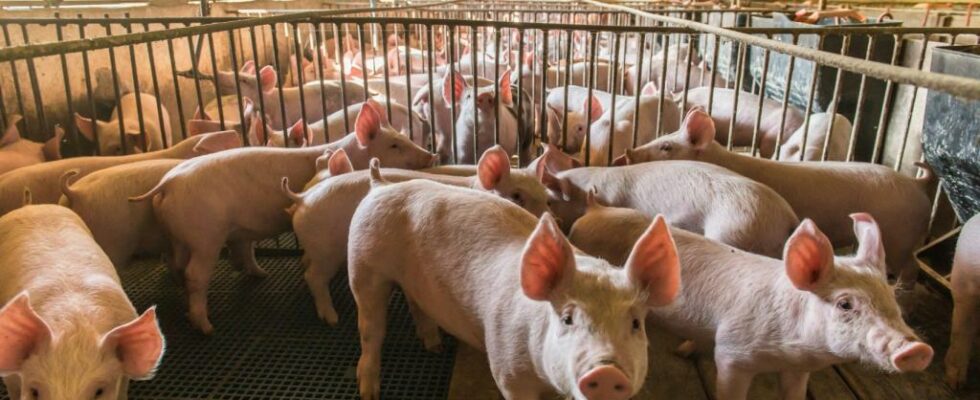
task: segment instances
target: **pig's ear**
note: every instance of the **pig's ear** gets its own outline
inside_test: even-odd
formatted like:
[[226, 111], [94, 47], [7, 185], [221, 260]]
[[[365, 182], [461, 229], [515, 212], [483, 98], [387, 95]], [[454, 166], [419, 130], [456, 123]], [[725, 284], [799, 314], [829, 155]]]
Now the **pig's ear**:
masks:
[[594, 187], [588, 191], [586, 201], [586, 206], [591, 209], [595, 208], [604, 207], [597, 198], [598, 194], [598, 189]]
[[188, 136], [194, 136], [206, 133], [220, 131], [220, 122], [216, 121], [200, 120], [195, 119], [188, 121]]
[[543, 169], [539, 168], [538, 177], [542, 184], [547, 190], [551, 191], [560, 196], [563, 201], [567, 201], [571, 200], [571, 186], [567, 179], [558, 177], [551, 172], [549, 168], [545, 168]]
[[103, 336], [100, 347], [119, 358], [123, 371], [130, 379], [143, 380], [152, 378], [164, 352], [165, 342], [157, 321], [155, 307], [151, 307], [135, 320], [115, 328]]
[[95, 123], [92, 119], [84, 117], [77, 113], [75, 113], [75, 122], [79, 132], [87, 139], [90, 141], [95, 141]]
[[193, 116], [192, 120], [205, 120], [209, 121], [212, 120], [211, 116], [199, 106], [198, 106]]
[[51, 161], [58, 160], [62, 158], [60, 149], [61, 143], [65, 135], [64, 129], [59, 125], [55, 125], [54, 130], [54, 136], [46, 141], [43, 147], [43, 152], [47, 161]]
[[785, 264], [786, 272], [790, 280], [797, 289], [808, 291], [814, 291], [829, 280], [833, 271], [833, 248], [828, 238], [820, 231], [812, 220], [806, 218], [788, 240], [785, 247], [783, 259]]
[[715, 134], [715, 126], [711, 117], [699, 107], [694, 107], [687, 115], [684, 122], [683, 137], [694, 149], [703, 149], [714, 140]]
[[353, 166], [345, 150], [339, 149], [329, 156], [327, 163], [328, 163], [327, 167], [331, 176], [335, 176], [351, 172], [354, 170]]
[[447, 71], [443, 84], [443, 93], [444, 101], [447, 106], [451, 106], [453, 103], [453, 95], [458, 103], [461, 100], [463, 92], [466, 87], [466, 83], [460, 73], [452, 74]]
[[134, 147], [133, 150], [137, 153], [142, 153], [148, 151], [148, 145], [145, 139], [145, 135], [144, 135], [139, 132], [126, 132], [127, 138], [128, 143], [132, 143]]
[[266, 93], [270, 93], [276, 89], [278, 84], [278, 75], [275, 69], [271, 66], [264, 66], [259, 72], [259, 81], [261, 85], [262, 91]]
[[591, 123], [593, 123], [599, 119], [602, 115], [604, 111], [601, 103], [595, 96], [591, 96], [589, 100], [583, 103], [583, 116], [587, 118], [590, 116], [589, 111], [591, 107]]
[[17, 122], [23, 118], [19, 115], [13, 115], [8, 118], [7, 127], [2, 137], [0, 137], [0, 147], [6, 146], [16, 142], [21, 139], [17, 126]]
[[306, 125], [304, 120], [300, 119], [288, 129], [288, 137], [295, 147], [305, 147], [312, 144], [312, 130]]
[[647, 304], [654, 307], [668, 305], [673, 302], [680, 288], [680, 264], [677, 249], [665, 219], [662, 215], [657, 215], [652, 224], [637, 241], [625, 265], [626, 271], [633, 282], [648, 293]]
[[192, 151], [199, 154], [209, 154], [225, 150], [242, 147], [243, 144], [239, 134], [236, 131], [230, 130], [220, 132], [210, 133], [202, 135], [200, 140], [194, 147]]
[[478, 163], [477, 172], [478, 178], [482, 187], [487, 190], [492, 190], [502, 181], [508, 178], [510, 174], [510, 158], [504, 149], [500, 145], [496, 145], [484, 152]]
[[250, 127], [248, 133], [248, 142], [249, 146], [264, 146], [266, 143], [268, 135], [266, 131], [272, 129], [264, 124], [261, 116], [256, 114], [251, 117]]
[[548, 124], [550, 132], [556, 132], [560, 133], [562, 129], [561, 126], [561, 120], [559, 112], [550, 106], [546, 106], [548, 118]]
[[26, 359], [41, 346], [51, 342], [51, 330], [30, 306], [29, 297], [26, 292], [22, 292], [0, 310], [0, 335], [3, 339], [0, 343], [0, 376], [18, 372]]
[[255, 75], [256, 68], [255, 63], [253, 60], [247, 60], [242, 66], [240, 69], [240, 73], [242, 74]]
[[849, 215], [853, 221], [854, 232], [858, 242], [856, 257], [873, 266], [883, 274], [886, 273], [885, 253], [881, 238], [881, 233], [878, 225], [871, 215], [866, 213], [856, 213]]
[[613, 166], [625, 166], [633, 164], [632, 157], [632, 149], [626, 149], [624, 154], [614, 159], [611, 164]]
[[654, 96], [658, 94], [657, 88], [653, 81], [646, 83], [643, 87], [641, 91], [641, 95], [644, 96]]
[[355, 122], [355, 133], [358, 141], [361, 146], [366, 146], [375, 139], [380, 132], [381, 126], [381, 117], [378, 105], [371, 100], [365, 102], [360, 111]]
[[500, 99], [504, 104], [509, 105], [513, 105], [513, 99], [511, 83], [511, 71], [509, 68], [499, 77], [499, 89]]
[[531, 299], [541, 301], [548, 300], [562, 284], [571, 280], [575, 271], [574, 254], [571, 246], [561, 231], [551, 214], [546, 212], [541, 218], [536, 228], [527, 241], [523, 252], [521, 266], [521, 284], [524, 294]]

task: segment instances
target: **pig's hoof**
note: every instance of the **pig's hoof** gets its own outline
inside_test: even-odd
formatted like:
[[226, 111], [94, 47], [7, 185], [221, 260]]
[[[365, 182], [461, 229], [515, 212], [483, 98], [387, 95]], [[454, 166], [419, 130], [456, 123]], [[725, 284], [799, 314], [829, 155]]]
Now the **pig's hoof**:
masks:
[[251, 277], [262, 279], [266, 279], [269, 275], [270, 274], [266, 271], [260, 268], [255, 268], [253, 269], [249, 269], [245, 271], [245, 274]]
[[339, 317], [335, 310], [331, 308], [322, 311], [318, 311], [318, 316], [326, 323], [331, 326], [335, 326], [339, 321]]
[[207, 318], [196, 318], [188, 314], [188, 318], [193, 326], [199, 329], [203, 334], [208, 336], [212, 335], [214, 331], [214, 327]]
[[443, 353], [445, 350], [445, 348], [442, 343], [440, 339], [437, 343], [431, 344], [426, 344], [424, 345], [427, 351], [432, 353], [439, 354]]
[[689, 358], [694, 354], [696, 350], [696, 346], [694, 340], [686, 340], [680, 344], [674, 352], [677, 355], [683, 358]]

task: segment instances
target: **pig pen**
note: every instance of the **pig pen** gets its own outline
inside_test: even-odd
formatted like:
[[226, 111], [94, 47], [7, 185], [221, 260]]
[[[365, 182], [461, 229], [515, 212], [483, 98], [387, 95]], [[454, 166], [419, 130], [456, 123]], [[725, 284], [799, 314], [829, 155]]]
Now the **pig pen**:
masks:
[[[265, 145], [253, 142], [239, 73], [248, 62], [277, 69], [274, 92], [298, 91], [301, 119], [313, 123], [304, 90], [312, 83], [320, 86], [320, 117], [326, 116], [325, 65], [336, 63], [343, 115], [355, 95], [377, 98], [392, 119], [399, 105], [413, 113], [455, 117], [478, 108], [477, 99], [466, 105], [454, 97], [445, 110], [436, 110], [435, 100], [413, 109], [418, 91], [439, 92], [444, 75], [487, 80], [497, 98], [506, 84], [515, 94], [512, 107], [494, 107], [489, 119], [476, 113], [471, 125], [451, 124], [446, 163], [457, 164], [467, 152], [478, 153], [479, 137], [532, 149], [530, 155], [513, 152], [515, 166], [524, 166], [539, 154], [538, 144], [571, 142], [570, 113], [558, 117], [558, 133], [549, 135], [548, 91], [556, 88], [567, 105], [575, 94], [561, 88], [578, 84], [590, 95], [601, 90], [611, 94], [602, 110], [584, 109], [584, 117], [591, 121], [610, 110], [612, 119], [625, 104], [640, 109], [644, 83], [680, 89], [673, 93], [658, 89], [652, 137], [660, 137], [677, 128], [665, 127], [665, 104], [671, 101], [687, 109], [691, 89], [707, 87], [706, 111], [718, 107], [722, 89], [738, 88], [776, 102], [771, 110], [761, 103], [747, 110], [754, 120], [749, 144], [735, 144], [733, 126], [727, 148], [758, 157], [763, 150], [762, 119], [772, 114], [785, 121], [796, 107], [803, 111], [803, 143], [812, 134], [807, 121], [816, 110], [843, 113], [839, 104], [850, 103], [845, 116], [853, 122], [840, 160], [877, 162], [914, 174], [906, 148], [918, 146], [927, 89], [980, 100], [980, 82], [927, 72], [927, 46], [908, 52], [907, 41], [977, 44], [980, 27], [837, 27], [755, 28], [711, 21], [739, 21], [778, 12], [767, 8], [687, 8], [645, 3], [610, 5], [589, 1], [571, 3], [451, 2], [371, 8], [364, 4], [333, 11], [260, 10], [228, 12], [228, 16], [159, 18], [122, 15], [40, 18], [0, 17], [6, 47], [0, 49], [0, 119], [5, 127], [14, 113], [25, 117], [19, 128], [25, 138], [47, 139], [58, 124], [66, 130], [61, 152], [66, 156], [100, 154], [98, 129], [93, 142], [83, 139], [71, 115], [106, 119], [127, 92], [151, 93], [157, 101], [149, 107], [168, 110], [172, 137], [164, 142], [166, 147], [192, 134], [188, 126], [198, 108], [208, 109], [220, 129], [237, 129], [247, 145]], [[243, 276], [222, 259], [210, 295], [217, 334], [204, 338], [185, 321], [181, 290], [171, 275], [157, 260], [141, 259], [119, 273], [138, 310], [157, 304], [169, 348], [156, 379], [132, 384], [129, 394], [135, 399], [356, 398], [358, 345], [355, 306], [344, 274], [330, 285], [341, 319], [333, 328], [319, 321], [302, 277], [301, 247], [289, 233], [260, 243], [256, 254], [272, 275], [263, 281]], [[965, 391], [954, 392], [943, 383], [942, 356], [947, 346], [951, 303], [942, 285], [920, 285], [901, 296], [907, 320], [938, 352], [926, 373], [896, 376], [854, 363], [837, 366], [812, 374], [807, 396], [814, 399], [971, 398], [980, 395], [980, 378], [971, 374]], [[426, 351], [418, 341], [403, 298], [396, 294], [389, 306], [389, 334], [384, 349], [382, 396], [386, 398], [499, 398], [483, 355], [445, 336], [446, 349], [437, 355]], [[648, 381], [636, 398], [714, 398], [715, 367], [710, 357], [684, 358], [672, 354], [680, 339], [652, 328]], [[585, 124], [581, 160], [586, 165], [607, 165], [616, 158], [615, 141], [626, 138], [628, 149], [642, 145], [641, 112], [634, 112], [631, 130], [624, 136], [609, 135], [602, 152], [593, 152], [593, 124]], [[939, 185], [931, 189], [933, 238], [959, 226]], [[277, 129], [289, 129], [287, 105], [266, 106], [261, 95], [255, 103], [261, 125], [284, 121]], [[750, 398], [778, 398], [776, 377], [764, 376], [753, 384]], [[845, 43], [838, 55], [798, 46], [800, 39], [824, 41], [832, 37]], [[432, 122], [420, 131], [409, 123], [403, 133], [438, 151]], [[783, 59], [781, 97], [766, 90], [775, 60]], [[874, 42], [889, 39], [890, 63], [871, 62]], [[234, 75], [234, 90], [217, 93], [218, 70]], [[845, 57], [858, 37], [864, 39], [864, 58]], [[146, 142], [147, 125], [164, 123], [145, 120], [138, 106], [139, 133]], [[779, 127], [773, 154], [793, 131]], [[941, 269], [923, 276], [924, 283], [948, 279]], [[472, 136], [473, 150], [456, 145], [463, 131]], [[881, 102], [868, 102], [869, 86], [881, 89]], [[510, 126], [500, 122], [516, 116], [517, 132], [503, 132]], [[818, 89], [833, 93], [827, 102], [814, 100]], [[860, 129], [858, 121], [874, 116], [873, 129]], [[309, 80], [302, 65], [297, 54], [315, 70]], [[659, 59], [654, 55], [673, 46], [679, 50]], [[327, 142], [347, 132], [326, 131]], [[345, 118], [344, 129], [351, 132], [354, 118]], [[755, 65], [761, 67], [758, 80], [749, 72]], [[834, 159], [827, 147], [818, 159]], [[500, 81], [508, 68], [512, 71], [510, 82]], [[807, 99], [806, 104], [792, 105], [793, 97]], [[284, 139], [281, 146], [296, 147], [299, 143]], [[752, 55], [760, 55], [763, 65], [752, 64]], [[802, 70], [810, 77], [797, 85]], [[311, 127], [301, 125], [304, 138]]]

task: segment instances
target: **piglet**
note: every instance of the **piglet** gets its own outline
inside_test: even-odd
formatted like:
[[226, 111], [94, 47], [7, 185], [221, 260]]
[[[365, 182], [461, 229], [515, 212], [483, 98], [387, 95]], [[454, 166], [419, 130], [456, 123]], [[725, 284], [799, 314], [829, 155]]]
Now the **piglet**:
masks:
[[128, 298], [110, 261], [95, 242], [83, 221], [69, 209], [52, 205], [35, 205], [21, 208], [0, 218], [0, 304], [5, 304], [0, 310], [0, 372], [11, 399], [126, 399], [129, 380], [144, 380], [152, 378], [164, 352], [164, 338], [158, 326], [155, 308], [150, 308], [139, 316]]
[[[854, 256], [836, 257], [828, 239], [811, 220], [804, 220], [786, 243], [782, 260], [751, 254], [679, 229], [672, 230], [681, 262], [682, 288], [674, 305], [652, 310], [653, 320], [679, 336], [690, 338], [704, 350], [713, 350], [718, 370], [717, 399], [745, 399], [753, 377], [760, 373], [779, 372], [783, 399], [805, 400], [809, 373], [840, 363], [862, 361], [891, 372], [915, 372], [924, 370], [931, 362], [934, 350], [919, 339], [903, 320], [894, 293], [885, 276], [884, 251], [878, 226], [868, 213], [851, 214], [859, 245]], [[629, 248], [651, 219], [633, 210], [606, 207], [593, 203], [584, 217], [578, 220], [572, 230], [571, 242], [586, 252], [615, 261], [625, 258]]]
[[559, 146], [564, 152], [571, 154], [578, 154], [584, 143], [588, 127], [599, 119], [608, 105], [604, 106], [599, 97], [609, 93], [594, 91], [592, 96], [588, 96], [588, 91], [583, 97], [581, 92], [576, 90], [570, 90], [568, 102], [564, 102], [564, 92], [561, 87], [553, 90], [548, 94], [546, 107], [548, 118], [548, 129], [547, 134], [549, 143]]
[[[343, 266], [347, 257], [348, 233], [351, 219], [357, 206], [368, 193], [371, 183], [368, 171], [359, 171], [346, 175], [333, 178], [302, 194], [295, 194], [290, 191], [287, 179], [283, 183], [283, 192], [294, 201], [293, 226], [298, 240], [306, 250], [306, 256], [310, 264], [306, 267], [305, 277], [316, 303], [318, 315], [329, 324], [334, 324], [339, 320], [328, 291], [329, 282]], [[547, 210], [548, 195], [536, 176], [511, 171], [510, 158], [501, 146], [494, 146], [483, 154], [478, 164], [476, 176], [462, 177], [392, 169], [384, 170], [385, 180], [399, 182], [416, 179], [428, 179], [444, 184], [487, 192], [511, 201], [535, 215], [540, 215]], [[331, 165], [339, 164], [330, 175], [336, 175], [343, 170], [345, 154], [337, 153], [329, 160]]]
[[[472, 87], [474, 83], [471, 76], [466, 76], [461, 80], [453, 78], [459, 76], [458, 70], [455, 74], [446, 73], [443, 79], [433, 83], [431, 94], [427, 85], [422, 87], [413, 98], [411, 108], [430, 124], [435, 134], [436, 140], [436, 151], [440, 156], [441, 164], [446, 164], [452, 159], [451, 155], [453, 151], [452, 141], [453, 129], [456, 119], [460, 114], [459, 106], [455, 110], [451, 107], [454, 93], [459, 94], [467, 87]], [[476, 82], [477, 86], [481, 87], [493, 85], [493, 82], [479, 77]], [[459, 102], [461, 96], [456, 96], [455, 101]]]
[[[477, 155], [495, 145], [495, 128], [499, 133], [499, 143], [510, 155], [517, 155], [524, 147], [518, 131], [518, 116], [510, 82], [510, 70], [506, 70], [501, 75], [498, 83], [499, 93], [495, 93], [494, 86], [474, 87], [467, 85], [461, 75], [454, 75], [455, 82], [452, 87], [456, 92], [454, 97], [457, 101], [458, 117], [455, 122], [455, 160], [460, 164], [475, 164]], [[444, 101], [450, 104], [453, 97], [445, 96]], [[499, 113], [499, 125], [494, 126]], [[443, 141], [447, 140], [444, 136]]]
[[53, 137], [43, 143], [39, 143], [22, 139], [16, 124], [23, 118], [18, 115], [8, 117], [8, 125], [0, 139], [0, 175], [15, 169], [22, 167], [61, 159], [60, 144], [65, 132], [60, 126], [55, 127]]
[[964, 225], [960, 233], [954, 258], [951, 282], [954, 305], [950, 345], [945, 358], [946, 382], [955, 389], [966, 382], [972, 346], [980, 330], [980, 213], [970, 218]]
[[85, 157], [71, 158], [28, 166], [0, 176], [0, 216], [21, 206], [25, 188], [31, 190], [34, 204], [58, 204], [62, 194], [59, 182], [63, 174], [70, 170], [78, 170], [78, 179], [92, 172], [114, 166], [133, 162], [156, 159], [186, 159], [242, 146], [240, 136], [234, 130], [191, 137], [166, 150], [124, 156], [102, 157]]
[[[98, 121], [75, 114], [75, 122], [80, 133], [89, 141], [98, 142], [100, 155], [106, 156], [138, 153], [162, 150], [167, 145], [172, 145], [172, 133], [169, 114], [165, 106], [161, 104], [158, 110], [158, 99], [151, 94], [139, 93], [130, 93], [120, 98], [119, 103], [108, 122]], [[120, 131], [120, 117], [122, 121], [122, 131]], [[141, 131], [141, 118], [143, 130]]]
[[[394, 184], [376, 183], [352, 217], [349, 247], [349, 281], [357, 305], [362, 354], [357, 367], [360, 395], [365, 399], [379, 399], [382, 349], [390, 294], [398, 284], [418, 315], [431, 317], [429, 328], [441, 327], [465, 343], [488, 353], [491, 372], [505, 399], [536, 399], [555, 392], [561, 396], [592, 400], [625, 400], [636, 394], [645, 379], [647, 363], [644, 321], [648, 308], [670, 304], [680, 287], [679, 264], [667, 225], [660, 217], [640, 239], [624, 269], [613, 268], [609, 263], [574, 250], [548, 212], [539, 219], [509, 201], [479, 191], [442, 185], [426, 179]], [[390, 241], [391, 237], [418, 238], [422, 240]]]
[[[760, 154], [764, 157], [772, 157], [775, 151], [776, 143], [786, 141], [804, 122], [804, 112], [791, 105], [787, 105], [784, 121], [782, 102], [766, 98], [760, 99], [758, 95], [742, 91], [738, 93], [737, 113], [735, 106], [735, 89], [715, 88], [710, 116], [714, 119], [716, 128], [715, 139], [724, 144], [728, 144], [729, 132], [731, 128], [734, 146], [758, 146]], [[708, 110], [711, 89], [706, 86], [687, 91], [687, 110], [699, 107], [703, 110]], [[753, 142], [757, 117], [760, 118], [758, 135]], [[761, 112], [759, 109], [761, 100]]]
[[[615, 109], [611, 108], [604, 112], [590, 128], [588, 149], [583, 148], [583, 153], [588, 153], [587, 165], [602, 166], [612, 165], [615, 159], [625, 154], [626, 150], [649, 142], [657, 137], [657, 132], [672, 132], [677, 130], [681, 121], [681, 113], [669, 95], [661, 103], [659, 93], [652, 84], [647, 84], [641, 92], [638, 106], [635, 98], [631, 96], [621, 96], [616, 99]], [[636, 134], [634, 143], [634, 129]]]
[[116, 268], [127, 267], [133, 256], [139, 253], [158, 256], [169, 252], [170, 246], [156, 220], [151, 204], [129, 202], [128, 198], [144, 193], [154, 187], [166, 173], [183, 161], [178, 159], [160, 159], [143, 161], [119, 165], [94, 172], [76, 181], [77, 172], [73, 170], [66, 172], [61, 179], [62, 196], [59, 203], [77, 213], [90, 229], [96, 242], [105, 252]]
[[354, 167], [364, 169], [370, 157], [378, 157], [393, 166], [414, 169], [430, 166], [435, 161], [435, 156], [416, 146], [404, 136], [396, 132], [381, 118], [382, 112], [374, 106], [365, 106], [358, 117], [354, 132], [333, 143], [314, 147], [293, 149], [254, 147], [213, 154], [183, 163], [166, 174], [154, 188], [130, 200], [141, 201], [153, 198], [153, 207], [159, 221], [172, 240], [177, 268], [184, 269], [190, 311], [188, 315], [192, 323], [206, 335], [214, 330], [208, 318], [206, 293], [222, 246], [229, 242], [231, 256], [248, 274], [261, 277], [267, 275], [254, 260], [253, 242], [283, 233], [290, 228], [289, 216], [283, 211], [291, 202], [279, 193], [279, 183], [282, 177], [288, 177], [297, 191], [315, 175], [317, 160], [328, 150], [344, 149]]
[[699, 110], [691, 110], [685, 121], [685, 129], [662, 137], [627, 153], [626, 158], [633, 163], [661, 160], [697, 160], [724, 167], [766, 185], [782, 195], [800, 217], [812, 219], [825, 230], [835, 246], [842, 247], [853, 243], [855, 237], [850, 228], [849, 213], [866, 212], [874, 216], [881, 225], [890, 273], [899, 274], [903, 283], [912, 283], [918, 268], [913, 254], [925, 238], [932, 204], [926, 193], [932, 175], [926, 164], [918, 164], [926, 168], [926, 177], [916, 179], [903, 175], [888, 167], [876, 164], [835, 161], [783, 163], [762, 158], [748, 157], [729, 151], [715, 141], [715, 127], [711, 117]]
[[587, 193], [594, 189], [598, 190], [598, 198], [607, 204], [636, 209], [650, 216], [663, 213], [671, 224], [706, 236], [741, 249], [774, 257], [778, 256], [786, 239], [799, 221], [789, 204], [770, 188], [723, 168], [700, 162], [660, 162], [611, 168], [595, 167], [564, 169], [575, 165], [550, 157], [539, 162], [538, 167], [559, 172], [555, 175], [546, 172], [539, 174], [549, 191], [551, 208], [561, 220], [565, 231], [585, 212]]
[[[792, 133], [789, 137], [780, 147], [778, 161], [818, 161], [823, 160], [846, 161], [847, 154], [852, 128], [851, 122], [842, 114], [817, 113], [809, 116], [809, 122]], [[804, 143], [804, 132], [806, 136]]]

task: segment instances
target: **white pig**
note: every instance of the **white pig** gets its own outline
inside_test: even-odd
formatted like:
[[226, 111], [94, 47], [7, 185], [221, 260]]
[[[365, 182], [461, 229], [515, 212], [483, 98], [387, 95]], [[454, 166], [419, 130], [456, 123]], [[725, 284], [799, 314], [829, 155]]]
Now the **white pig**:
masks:
[[537, 166], [560, 172], [555, 175], [541, 174], [544, 183], [549, 190], [551, 208], [561, 220], [565, 231], [585, 212], [587, 193], [594, 189], [598, 190], [598, 198], [606, 204], [637, 209], [649, 215], [664, 214], [672, 225], [697, 233], [747, 251], [777, 257], [786, 239], [799, 221], [789, 204], [770, 188], [723, 168], [700, 162], [662, 162], [611, 168], [605, 167], [576, 168], [564, 170], [550, 156]]
[[[292, 193], [289, 189], [287, 179], [283, 183], [283, 191], [296, 204], [293, 216], [293, 226], [298, 240], [306, 250], [306, 256], [310, 262], [304, 274], [315, 301], [319, 317], [331, 325], [339, 320], [329, 292], [329, 282], [343, 266], [347, 256], [348, 232], [355, 209], [370, 189], [370, 177], [367, 171], [360, 171], [340, 177], [333, 178], [300, 195]], [[536, 215], [540, 215], [547, 210], [548, 197], [544, 188], [536, 177], [511, 171], [509, 155], [499, 146], [495, 146], [485, 152], [478, 163], [476, 176], [462, 177], [401, 170], [384, 170], [385, 180], [396, 182], [418, 179], [427, 179], [453, 186], [466, 187], [490, 193], [509, 200]]]
[[[806, 400], [809, 373], [840, 363], [862, 361], [891, 372], [923, 371], [931, 362], [934, 349], [921, 341], [904, 322], [892, 288], [887, 284], [880, 232], [874, 220], [867, 213], [852, 214], [855, 233], [860, 239], [856, 254], [849, 257], [836, 257], [829, 241], [811, 220], [804, 220], [787, 242], [782, 260], [751, 254], [679, 229], [672, 230], [680, 257], [683, 287], [674, 305], [652, 310], [653, 319], [676, 334], [691, 339], [703, 350], [713, 350], [717, 369], [717, 399], [744, 400], [754, 376], [760, 373], [779, 372], [782, 399]], [[630, 247], [651, 219], [635, 211], [592, 205], [586, 215], [575, 223], [571, 237], [572, 243], [589, 253], [615, 261], [627, 256]]]
[[[458, 70], [456, 75], [446, 73], [443, 79], [433, 83], [433, 89], [434, 95], [430, 93], [427, 86], [422, 87], [413, 98], [412, 109], [424, 120], [429, 123], [436, 136], [436, 151], [440, 155], [442, 164], [447, 164], [451, 159], [453, 149], [451, 140], [455, 121], [451, 107], [453, 91], [460, 94], [465, 87], [473, 84], [471, 77], [465, 77], [463, 81], [452, 79], [459, 74]], [[481, 78], [477, 80], [479, 87], [493, 85], [493, 82]], [[457, 117], [460, 111], [458, 106], [455, 111]], [[457, 103], [461, 97], [456, 96]]]
[[[680, 287], [679, 266], [674, 246], [665, 222], [660, 217], [639, 241], [624, 269], [615, 269], [607, 262], [573, 250], [550, 214], [545, 213], [537, 224], [533, 215], [504, 199], [469, 189], [450, 187], [422, 179], [394, 184], [377, 184], [359, 206], [352, 220], [349, 247], [349, 280], [357, 306], [362, 353], [356, 370], [362, 399], [377, 399], [380, 394], [381, 351], [389, 299], [393, 287], [398, 284], [419, 314], [433, 318], [427, 323], [441, 327], [465, 343], [488, 354], [491, 372], [505, 399], [537, 399], [554, 392], [568, 398], [595, 400], [626, 400], [638, 392], [647, 373], [645, 318], [648, 308], [669, 304]], [[425, 240], [391, 241], [391, 237], [421, 238]]]
[[[581, 98], [581, 102], [576, 103], [580, 96], [573, 96], [576, 92], [569, 91], [569, 101], [564, 103], [564, 91], [560, 87], [549, 92], [546, 107], [548, 118], [548, 129], [547, 136], [550, 143], [560, 147], [564, 152], [577, 155], [583, 146], [588, 126], [598, 120], [603, 114], [605, 108], [599, 100], [595, 91], [591, 97], [587, 95]], [[552, 103], [564, 105], [568, 108], [552, 106]], [[567, 118], [567, 133], [563, 123]]]
[[60, 144], [65, 132], [60, 126], [54, 127], [54, 136], [44, 143], [38, 143], [28, 140], [22, 139], [16, 123], [23, 118], [18, 115], [8, 117], [8, 125], [0, 139], [0, 175], [15, 169], [22, 167], [61, 159]]
[[888, 167], [876, 164], [832, 161], [784, 163], [766, 159], [746, 156], [731, 152], [714, 140], [714, 122], [704, 112], [694, 110], [688, 114], [685, 124], [688, 128], [660, 138], [648, 144], [628, 152], [626, 158], [632, 163], [661, 160], [696, 160], [724, 167], [770, 187], [786, 199], [799, 216], [812, 219], [825, 230], [835, 246], [847, 246], [855, 240], [847, 215], [857, 212], [866, 212], [874, 216], [882, 228], [890, 273], [899, 274], [903, 283], [911, 284], [918, 269], [913, 253], [924, 240], [930, 217], [931, 202], [925, 191], [933, 173], [926, 166], [926, 177], [916, 179], [903, 175]]
[[[716, 130], [715, 140], [727, 145], [730, 126], [734, 123], [733, 136], [734, 146], [752, 146], [753, 136], [760, 99], [758, 95], [742, 91], [738, 95], [737, 114], [733, 116], [735, 89], [715, 88], [710, 116], [714, 119]], [[804, 113], [788, 103], [784, 123], [781, 101], [764, 98], [762, 102], [761, 118], [758, 137], [755, 142], [762, 157], [773, 157], [781, 126], [783, 127], [781, 141], [786, 141], [804, 122]], [[699, 106], [702, 110], [708, 110], [708, 102], [711, 90], [707, 86], [687, 91], [687, 111]]]
[[129, 202], [128, 198], [142, 194], [154, 187], [166, 173], [183, 161], [175, 158], [143, 161], [120, 165], [94, 172], [72, 183], [76, 174], [75, 170], [68, 171], [61, 179], [62, 198], [59, 203], [77, 213], [90, 229], [95, 240], [117, 268], [127, 267], [133, 256], [138, 253], [158, 256], [170, 250], [170, 245], [156, 220], [151, 204]]
[[[819, 113], [810, 115], [808, 124], [802, 126], [790, 135], [788, 140], [781, 144], [778, 161], [818, 161], [823, 160], [824, 149], [826, 144], [826, 160], [839, 161], [846, 161], [847, 152], [851, 136], [852, 124], [847, 118], [840, 114], [836, 114], [831, 118], [829, 113]], [[806, 126], [810, 126], [806, 133], [805, 150], [803, 143], [804, 130]], [[803, 152], [801, 160], [801, 151]]]
[[980, 332], [980, 213], [970, 218], [964, 225], [960, 233], [954, 258], [951, 281], [954, 304], [950, 345], [946, 354], [945, 365], [946, 382], [955, 389], [959, 387], [967, 381], [970, 357], [973, 344]]
[[0, 304], [5, 304], [0, 310], [0, 371], [10, 398], [16, 400], [52, 399], [61, 400], [90, 399], [126, 399], [129, 380], [143, 380], [152, 378], [164, 352], [164, 339], [157, 322], [155, 308], [150, 308], [139, 316], [128, 298], [110, 261], [97, 245], [83, 222], [71, 210], [55, 205], [25, 206], [0, 218]]
[[166, 150], [125, 156], [99, 157], [77, 157], [28, 166], [0, 176], [0, 216], [22, 206], [25, 187], [31, 191], [34, 204], [57, 204], [62, 194], [59, 182], [63, 174], [70, 170], [79, 170], [79, 179], [94, 171], [122, 164], [153, 159], [185, 159], [242, 146], [240, 135], [233, 131], [226, 131], [191, 137]]
[[[117, 155], [156, 151], [166, 148], [163, 144], [173, 145], [169, 114], [165, 106], [161, 104], [158, 112], [156, 96], [143, 93], [130, 93], [121, 98], [109, 121], [97, 121], [75, 114], [75, 122], [80, 133], [90, 141], [95, 141], [98, 134], [99, 155]], [[126, 143], [121, 142], [119, 118], [121, 111], [123, 122], [123, 135]], [[144, 131], [140, 131], [140, 115], [142, 118]], [[137, 96], [139, 96], [139, 107], [137, 107]]]
[[656, 138], [659, 124], [661, 132], [675, 132], [680, 125], [681, 116], [678, 108], [668, 95], [662, 104], [659, 96], [653, 84], [647, 84], [641, 92], [639, 102], [639, 113], [637, 110], [635, 98], [631, 96], [622, 96], [617, 98], [615, 112], [610, 108], [591, 126], [589, 135], [590, 141], [588, 150], [583, 142], [582, 152], [589, 154], [588, 165], [601, 166], [611, 165], [615, 159], [625, 154], [626, 149], [634, 148], [634, 117], [636, 117], [636, 146], [642, 145]]
[[381, 117], [381, 111], [373, 106], [362, 107], [355, 125], [355, 132], [334, 143], [309, 148], [289, 149], [262, 147], [252, 147], [205, 156], [181, 164], [166, 174], [151, 191], [130, 200], [139, 202], [153, 197], [153, 207], [158, 219], [173, 242], [176, 265], [185, 271], [190, 321], [203, 332], [208, 335], [214, 330], [208, 318], [206, 292], [222, 246], [229, 242], [231, 256], [240, 261], [246, 273], [260, 277], [267, 275], [254, 260], [253, 242], [285, 232], [291, 227], [289, 217], [283, 210], [291, 204], [279, 191], [279, 180], [285, 176], [299, 189], [314, 176], [316, 161], [327, 150], [344, 149], [355, 168], [364, 169], [371, 157], [380, 157], [392, 166], [416, 169], [430, 166], [435, 160], [435, 156], [418, 147], [388, 126]]
[[[522, 144], [518, 134], [518, 124], [514, 98], [510, 84], [510, 69], [500, 76], [498, 97], [492, 85], [478, 88], [467, 86], [460, 75], [454, 75], [458, 83], [453, 86], [457, 91], [456, 96], [459, 114], [456, 121], [455, 160], [460, 164], [474, 164], [477, 160], [477, 154], [481, 154], [495, 144], [501, 145], [508, 154], [517, 155], [522, 148]], [[499, 113], [499, 124], [496, 128], [499, 132], [499, 143], [495, 143], [495, 122]], [[478, 125], [474, 131], [474, 118], [478, 119]], [[443, 100], [451, 100], [448, 96]]]

